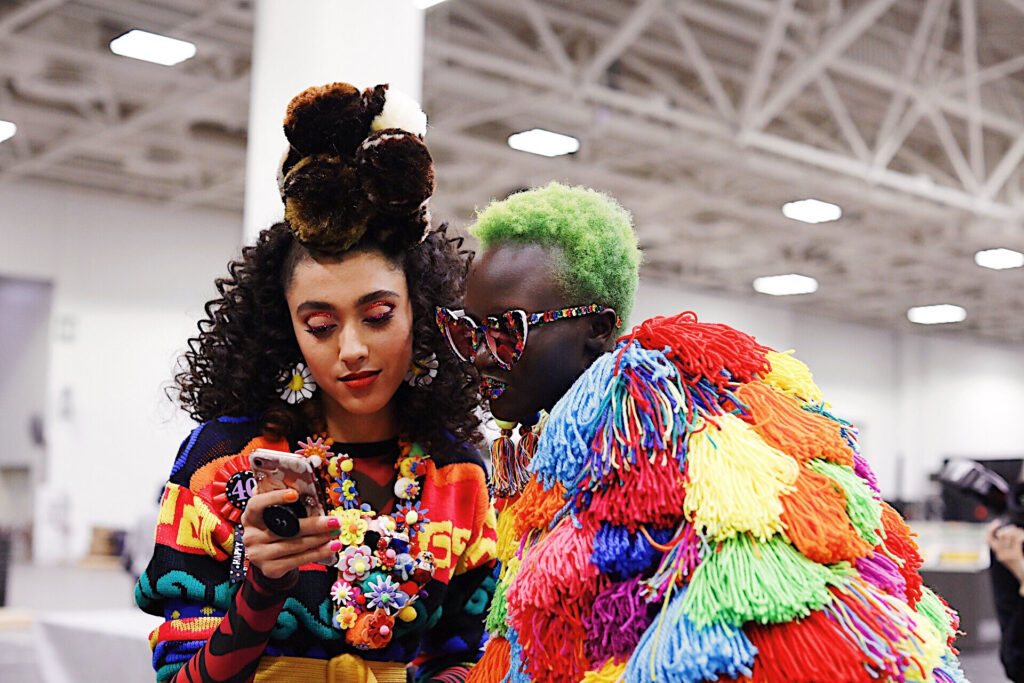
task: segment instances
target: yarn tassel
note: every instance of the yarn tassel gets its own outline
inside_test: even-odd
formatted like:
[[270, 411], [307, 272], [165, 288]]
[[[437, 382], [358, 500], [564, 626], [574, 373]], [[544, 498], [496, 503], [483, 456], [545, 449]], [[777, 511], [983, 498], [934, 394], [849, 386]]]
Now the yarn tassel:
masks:
[[733, 539], [722, 541], [715, 552], [710, 553], [696, 569], [690, 582], [683, 607], [687, 615], [699, 628], [714, 623], [724, 623], [738, 627], [746, 622], [779, 623], [806, 616], [813, 610], [820, 609], [830, 600], [827, 584], [834, 579], [829, 569], [806, 558], [780, 536], [773, 537], [766, 543], [757, 543], [745, 534]]
[[510, 663], [510, 643], [503, 637], [497, 637], [492, 634], [486, 645], [484, 653], [480, 659], [471, 669], [465, 683], [497, 683], [503, 679], [509, 671]]
[[807, 366], [793, 356], [793, 349], [780, 353], [771, 351], [766, 354], [766, 358], [772, 370], [762, 377], [764, 382], [785, 394], [792, 396], [808, 403], [824, 403], [824, 398], [821, 391], [814, 382], [812, 374]]
[[870, 546], [858, 534], [851, 524], [846, 512], [846, 497], [835, 482], [824, 475], [802, 466], [794, 486], [794, 490], [782, 496], [781, 501], [783, 509], [782, 518], [786, 535], [797, 549], [807, 558], [819, 564], [832, 564], [865, 556], [870, 552]]
[[623, 680], [627, 683], [643, 683], [666, 680], [681, 683], [695, 683], [727, 677], [750, 675], [756, 650], [742, 630], [719, 623], [709, 624], [703, 628], [698, 628], [687, 615], [684, 606], [689, 595], [685, 587], [669, 600], [661, 612], [648, 627], [627, 663]]
[[596, 529], [586, 527], [576, 528], [569, 519], [562, 519], [551, 532], [525, 554], [518, 574], [506, 593], [509, 624], [517, 633], [526, 667], [531, 677], [538, 681], [578, 680], [591, 666], [584, 651], [584, 641], [587, 635], [583, 623], [583, 615], [590, 607], [598, 588], [598, 570], [589, 561]]
[[709, 552], [709, 548], [702, 538], [698, 536], [693, 525], [683, 522], [672, 539], [666, 544], [660, 545], [650, 537], [645, 528], [640, 528], [641, 533], [646, 536], [649, 543], [657, 549], [667, 551], [654, 574], [642, 582], [641, 594], [647, 602], [659, 602], [674, 588], [685, 584], [702, 560]]
[[925, 585], [922, 589], [922, 596], [913, 609], [928, 620], [945, 640], [947, 646], [951, 648], [956, 637], [959, 624], [959, 617], [955, 611], [950, 608], [946, 602]]
[[565, 506], [565, 488], [558, 482], [546, 489], [536, 477], [532, 477], [524, 489], [516, 507], [518, 518], [516, 529], [517, 534], [521, 536], [531, 529], [546, 529], [555, 519], [557, 515]]
[[517, 448], [512, 438], [514, 426], [502, 423], [500, 436], [493, 441], [490, 448], [492, 475], [489, 487], [493, 497], [508, 497], [516, 495], [526, 483], [529, 474], [520, 465], [517, 455]]
[[504, 636], [508, 628], [507, 623], [507, 591], [519, 570], [521, 562], [518, 558], [512, 558], [508, 563], [503, 565], [500, 577], [495, 588], [495, 591], [490, 603], [485, 623], [486, 630], [493, 636]]
[[838, 576], [831, 589], [836, 600], [825, 610], [861, 649], [876, 671], [898, 680], [929, 681], [930, 672], [941, 663], [946, 648], [941, 635], [927, 619], [920, 616], [901, 600], [884, 594], [855, 575]]
[[857, 476], [851, 467], [842, 466], [820, 460], [813, 460], [808, 462], [809, 467], [833, 480], [842, 490], [846, 498], [846, 511], [851, 522], [863, 539], [873, 547], [881, 543], [884, 534], [882, 522], [882, 502], [861, 478]]
[[666, 350], [666, 355], [679, 369], [687, 383], [695, 383], [703, 378], [720, 389], [730, 382], [748, 382], [765, 373], [768, 369], [766, 354], [772, 349], [758, 343], [753, 337], [726, 325], [698, 322], [695, 312], [687, 311], [671, 317], [659, 316], [650, 319], [633, 328], [629, 336], [622, 339], [637, 340], [644, 348]]
[[906, 579], [900, 572], [900, 566], [887, 555], [873, 551], [870, 555], [857, 559], [854, 565], [859, 575], [868, 583], [888, 594], [904, 600], [906, 599]]
[[640, 597], [640, 577], [636, 576], [626, 581], [611, 584], [596, 595], [590, 613], [584, 615], [583, 622], [587, 635], [584, 645], [588, 657], [595, 666], [602, 666], [606, 663], [614, 660], [625, 662], [633, 651], [652, 619], [648, 612], [648, 604]]
[[783, 530], [781, 495], [791, 492], [800, 470], [796, 460], [770, 446], [737, 416], [727, 414], [718, 418], [718, 428], [710, 428], [691, 435], [686, 465], [687, 486], [684, 510], [699, 531], [716, 539], [731, 538], [738, 533], [749, 532], [759, 539], [764, 540]]
[[900, 565], [899, 570], [906, 582], [906, 594], [908, 604], [913, 608], [922, 596], [922, 579], [918, 571], [923, 563], [923, 559], [913, 538], [914, 535], [900, 515], [889, 505], [883, 501], [881, 505], [883, 527], [885, 531], [884, 549], [896, 559]]
[[739, 386], [734, 395], [745, 405], [751, 423], [755, 431], [770, 445], [802, 462], [815, 458], [820, 458], [841, 465], [853, 466], [854, 462], [853, 452], [843, 438], [840, 426], [827, 418], [801, 409], [796, 399], [773, 389], [763, 382], [753, 382]]
[[960, 663], [951, 653], [947, 653], [943, 658], [942, 663], [932, 671], [936, 683], [969, 683], [961, 667]]
[[590, 514], [594, 519], [612, 524], [625, 526], [634, 532], [641, 525], [663, 526], [676, 524], [681, 516], [686, 494], [683, 474], [675, 460], [657, 457], [653, 463], [641, 457], [627, 470], [619, 474], [622, 481], [598, 490], [577, 499], [577, 506], [585, 500], [585, 511], [580, 513], [583, 517]]
[[881, 493], [880, 485], [875, 474], [864, 457], [858, 452], [854, 452], [853, 464], [854, 472], [877, 494]]
[[806, 617], [787, 623], [764, 625], [753, 623], [746, 626], [744, 631], [758, 652], [753, 668], [752, 680], [762, 683], [874, 683], [877, 679], [863, 664], [863, 654], [823, 612], [815, 611]]
[[522, 648], [519, 641], [518, 634], [515, 630], [511, 629], [507, 633], [506, 638], [509, 643], [509, 665], [507, 673], [500, 683], [531, 683], [531, 678], [526, 672]]
[[581, 680], [581, 683], [616, 683], [621, 680], [626, 667], [626, 662], [617, 663], [613, 660], [608, 660], [599, 670], [586, 672]]
[[673, 537], [673, 531], [669, 529], [655, 529], [647, 533], [632, 532], [626, 527], [602, 523], [595, 536], [592, 555], [590, 560], [602, 574], [608, 574], [612, 580], [623, 580], [645, 572], [662, 557], [662, 551], [653, 544], [664, 545]]

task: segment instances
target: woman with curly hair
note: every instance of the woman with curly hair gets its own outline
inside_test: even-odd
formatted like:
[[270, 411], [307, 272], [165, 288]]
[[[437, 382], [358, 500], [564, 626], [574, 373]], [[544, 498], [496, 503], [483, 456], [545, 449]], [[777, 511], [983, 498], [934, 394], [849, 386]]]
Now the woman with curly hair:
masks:
[[[494, 587], [495, 520], [475, 439], [475, 381], [470, 370], [439, 350], [445, 345], [434, 319], [436, 306], [459, 307], [470, 256], [442, 227], [431, 231], [427, 201], [434, 187], [432, 161], [422, 141], [426, 119], [415, 103], [382, 85], [362, 92], [345, 83], [307, 89], [289, 104], [284, 130], [291, 146], [281, 168], [285, 221], [265, 230], [216, 283], [219, 297], [210, 302], [176, 380], [181, 404], [201, 425], [181, 444], [162, 499], [154, 557], [136, 587], [136, 602], [146, 611], [167, 618], [150, 636], [159, 681], [405, 681], [411, 670], [417, 680], [461, 681], [480, 654], [486, 610]], [[301, 518], [290, 535], [266, 522], [300, 496], [292, 489], [258, 493], [249, 457], [258, 447], [305, 455], [324, 483], [326, 515]]]

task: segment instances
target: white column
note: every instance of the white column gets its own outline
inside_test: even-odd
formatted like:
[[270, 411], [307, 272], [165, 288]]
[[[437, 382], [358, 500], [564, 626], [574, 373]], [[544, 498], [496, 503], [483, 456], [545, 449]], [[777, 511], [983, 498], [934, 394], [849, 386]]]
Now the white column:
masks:
[[243, 243], [252, 244], [260, 231], [283, 218], [283, 207], [276, 185], [277, 168], [286, 147], [282, 126], [285, 109], [291, 98], [309, 86], [341, 81], [363, 88], [380, 83], [387, 83], [417, 99], [421, 96], [424, 20], [423, 11], [415, 7], [412, 0], [258, 0], [256, 4], [247, 152]]

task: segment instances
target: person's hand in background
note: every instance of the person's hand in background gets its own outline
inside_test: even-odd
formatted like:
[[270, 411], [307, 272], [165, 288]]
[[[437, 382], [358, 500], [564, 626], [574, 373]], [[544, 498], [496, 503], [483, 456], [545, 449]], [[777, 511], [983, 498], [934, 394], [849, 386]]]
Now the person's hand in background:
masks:
[[997, 520], [987, 527], [986, 539], [997, 560], [1005, 566], [1021, 583], [1021, 595], [1024, 596], [1024, 529], [1012, 525], [1000, 526], [1001, 522]]

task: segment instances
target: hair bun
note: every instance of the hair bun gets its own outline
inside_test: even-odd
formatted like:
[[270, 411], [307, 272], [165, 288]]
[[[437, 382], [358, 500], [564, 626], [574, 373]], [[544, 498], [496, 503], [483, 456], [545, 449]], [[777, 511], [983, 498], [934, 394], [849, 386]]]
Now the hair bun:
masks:
[[281, 165], [280, 184], [286, 219], [299, 240], [310, 247], [337, 252], [351, 248], [364, 238], [395, 246], [417, 244], [429, 228], [429, 213], [425, 206], [434, 189], [433, 161], [422, 139], [426, 131], [426, 117], [413, 99], [382, 84], [361, 92], [345, 82], [305, 89], [290, 102], [283, 125], [290, 147]]

